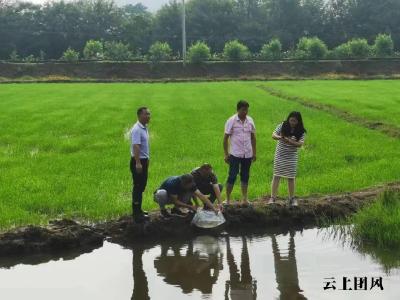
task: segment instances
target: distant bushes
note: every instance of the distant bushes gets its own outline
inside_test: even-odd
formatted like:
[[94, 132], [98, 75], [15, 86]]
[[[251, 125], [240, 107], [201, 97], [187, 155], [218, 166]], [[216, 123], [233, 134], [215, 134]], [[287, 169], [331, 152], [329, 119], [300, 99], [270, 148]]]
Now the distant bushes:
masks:
[[338, 46], [331, 51], [331, 55], [330, 58], [335, 59], [350, 59], [352, 56], [351, 50], [349, 45], [350, 44], [346, 43]]
[[250, 56], [250, 52], [247, 46], [246, 46], [237, 40], [233, 40], [226, 43], [224, 47], [223, 53], [223, 57], [228, 61], [237, 61], [235, 62], [243, 61], [249, 58]]
[[[384, 58], [396, 58], [400, 57], [400, 53], [395, 51], [394, 43], [391, 36], [387, 34], [380, 34], [376, 36], [373, 44], [369, 44], [367, 40], [362, 38], [355, 38], [348, 41], [329, 50], [326, 44], [322, 40], [317, 37], [304, 37], [299, 40], [295, 48], [283, 50], [283, 46], [279, 39], [274, 38], [264, 44], [258, 53], [251, 53], [246, 45], [237, 40], [227, 41], [221, 53], [213, 53], [208, 45], [203, 41], [196, 42], [189, 47], [187, 54], [188, 62], [194, 64], [200, 64], [210, 60], [239, 62], [249, 60], [254, 60], [271, 61], [283, 59], [309, 60], [336, 59], [342, 60], [349, 59]], [[79, 51], [69, 48], [64, 52], [60, 60], [65, 61], [76, 62], [80, 60], [81, 54], [84, 60], [100, 60], [117, 61], [144, 60], [154, 63], [180, 59], [180, 55], [175, 56], [169, 44], [165, 42], [158, 41], [151, 45], [146, 53], [142, 54], [130, 45], [119, 41], [106, 41], [88, 40], [85, 45], [81, 53]], [[13, 50], [10, 54], [10, 61], [32, 62], [43, 61], [46, 55], [42, 50], [37, 56], [31, 55], [22, 58], [18, 55], [17, 50]]]
[[87, 41], [85, 46], [83, 50], [83, 54], [84, 58], [88, 60], [93, 59], [102, 59], [103, 57], [103, 46], [102, 42], [93, 40], [88, 40], [90, 41]]
[[394, 44], [392, 39], [390, 35], [384, 34], [380, 34], [376, 37], [375, 42], [373, 48], [376, 56], [379, 57], [389, 57], [393, 55], [394, 53]]
[[133, 54], [129, 49], [129, 45], [121, 42], [105, 42], [104, 45], [104, 57], [106, 60], [115, 61], [125, 61], [129, 60], [133, 58]]
[[372, 55], [372, 49], [368, 43], [367, 39], [362, 39], [358, 38], [360, 39], [354, 39], [349, 41], [348, 43], [349, 45], [352, 58], [366, 58]]
[[296, 58], [302, 59], [317, 60], [323, 59], [327, 57], [328, 49], [325, 43], [318, 38], [317, 37], [309, 38], [304, 37], [299, 40], [299, 41], [297, 45], [296, 54]]
[[275, 38], [270, 41], [270, 42], [263, 45], [260, 51], [259, 55], [260, 59], [265, 60], [278, 60], [282, 58], [282, 45], [279, 39]]
[[61, 58], [62, 61], [71, 62], [77, 62], [79, 59], [79, 52], [78, 52], [71, 48], [68, 48], [63, 54]]
[[164, 42], [157, 42], [150, 46], [147, 58], [150, 62], [154, 63], [158, 63], [158, 62], [170, 60], [172, 56], [172, 50], [168, 43]]
[[209, 60], [211, 56], [211, 52], [210, 49], [206, 43], [202, 42], [197, 42], [191, 46], [188, 51], [188, 59], [190, 63], [197, 64], [203, 63]]

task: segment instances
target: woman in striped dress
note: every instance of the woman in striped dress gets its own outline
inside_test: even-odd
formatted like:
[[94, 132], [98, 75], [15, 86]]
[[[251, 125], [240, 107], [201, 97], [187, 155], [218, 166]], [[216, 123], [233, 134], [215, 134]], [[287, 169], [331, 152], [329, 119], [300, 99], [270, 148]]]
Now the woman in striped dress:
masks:
[[302, 147], [305, 137], [306, 130], [304, 127], [302, 117], [300, 112], [291, 112], [285, 121], [277, 126], [272, 135], [273, 139], [278, 141], [276, 148], [274, 162], [274, 173], [272, 183], [271, 197], [267, 203], [270, 204], [275, 202], [279, 186], [280, 180], [282, 177], [288, 179], [289, 200], [289, 204], [293, 206], [297, 206], [297, 202], [294, 197], [295, 185], [295, 179], [297, 171], [298, 152], [298, 148]]

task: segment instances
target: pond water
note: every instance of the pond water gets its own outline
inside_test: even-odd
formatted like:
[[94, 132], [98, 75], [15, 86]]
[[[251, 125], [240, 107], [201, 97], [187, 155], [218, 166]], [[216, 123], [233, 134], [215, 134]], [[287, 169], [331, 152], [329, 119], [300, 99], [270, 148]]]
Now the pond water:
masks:
[[[148, 299], [242, 299], [364, 299], [400, 299], [400, 267], [385, 267], [374, 253], [364, 254], [337, 239], [332, 238], [329, 228], [316, 229], [276, 231], [254, 235], [245, 235], [199, 236], [189, 241], [169, 240], [157, 245], [142, 245], [129, 250], [116, 244], [105, 242], [104, 246], [89, 253], [62, 259], [51, 260], [33, 265], [26, 261], [22, 263], [0, 260], [0, 298], [5, 300], [14, 299], [133, 299], [137, 300]], [[354, 290], [354, 277], [367, 277], [367, 290]], [[348, 278], [347, 286], [353, 290], [343, 290], [343, 276]], [[328, 281], [337, 288], [323, 290]], [[375, 277], [377, 285], [371, 289], [371, 283]], [[383, 291], [379, 286], [379, 277], [382, 277]]]

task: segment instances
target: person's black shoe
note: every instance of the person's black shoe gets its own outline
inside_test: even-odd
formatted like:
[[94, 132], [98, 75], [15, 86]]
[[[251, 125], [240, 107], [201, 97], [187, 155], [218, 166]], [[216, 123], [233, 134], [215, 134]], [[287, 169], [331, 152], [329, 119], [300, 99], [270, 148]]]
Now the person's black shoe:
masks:
[[148, 216], [150, 214], [146, 211], [141, 211], [141, 212], [144, 216]]
[[138, 224], [143, 223], [149, 220], [149, 217], [142, 214], [137, 214], [139, 215], [136, 215], [133, 217], [135, 222], [136, 223]]
[[186, 217], [187, 215], [187, 214], [183, 212], [178, 208], [175, 207], [171, 209], [171, 214], [181, 217]]
[[161, 209], [160, 214], [161, 212], [161, 216], [165, 219], [170, 219], [172, 217], [170, 213], [165, 209]]

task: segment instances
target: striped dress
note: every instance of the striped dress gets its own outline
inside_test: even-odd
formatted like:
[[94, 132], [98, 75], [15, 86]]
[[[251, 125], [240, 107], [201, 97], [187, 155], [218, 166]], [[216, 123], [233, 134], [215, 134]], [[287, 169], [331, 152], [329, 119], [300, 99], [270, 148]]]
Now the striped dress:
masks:
[[[275, 153], [274, 162], [274, 176], [289, 178], [295, 178], [297, 171], [298, 151], [298, 147], [293, 146], [295, 145], [288, 144], [280, 140], [279, 140], [277, 144]], [[281, 131], [283, 123], [281, 123], [275, 129], [274, 133], [281, 136]], [[299, 142], [304, 142], [305, 134], [303, 134], [299, 140]], [[296, 139], [293, 135], [291, 139]]]

